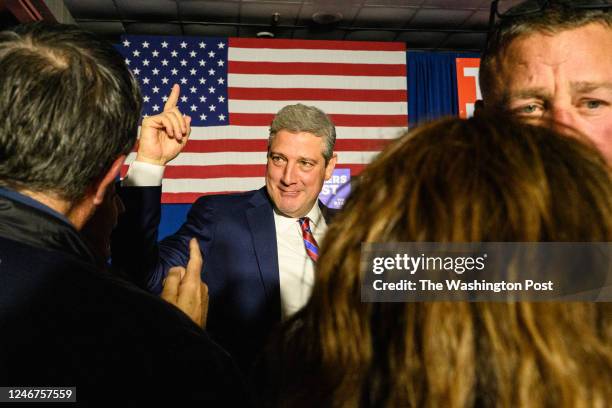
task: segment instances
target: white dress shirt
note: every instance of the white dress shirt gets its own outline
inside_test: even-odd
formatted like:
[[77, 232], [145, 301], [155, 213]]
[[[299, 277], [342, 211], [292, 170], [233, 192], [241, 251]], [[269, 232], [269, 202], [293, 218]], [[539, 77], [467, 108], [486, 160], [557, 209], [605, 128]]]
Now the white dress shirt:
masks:
[[[309, 299], [314, 281], [314, 261], [307, 255], [298, 218], [289, 218], [274, 211], [274, 215], [278, 253], [280, 293], [282, 318], [286, 319], [304, 306]], [[310, 219], [310, 227], [317, 243], [321, 242], [327, 229], [326, 222], [317, 203], [306, 216]]]

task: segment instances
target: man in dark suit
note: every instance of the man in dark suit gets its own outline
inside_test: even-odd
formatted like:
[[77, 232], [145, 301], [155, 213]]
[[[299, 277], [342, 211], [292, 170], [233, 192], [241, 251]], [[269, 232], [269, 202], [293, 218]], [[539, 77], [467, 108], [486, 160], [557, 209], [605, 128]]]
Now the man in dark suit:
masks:
[[[156, 244], [155, 239], [160, 211], [161, 177], [164, 165], [178, 154], [177, 149], [164, 149], [164, 143], [171, 143], [170, 135], [161, 135], [152, 127], [143, 127], [137, 158], [130, 168], [121, 193], [127, 208], [114, 237], [113, 255], [115, 263], [124, 264], [137, 252], [148, 262], [127, 269], [139, 273], [134, 279], [157, 294], [168, 269], [171, 265], [185, 265], [188, 255], [188, 241], [193, 237], [198, 239], [204, 259], [202, 278], [209, 287], [210, 302], [207, 329], [216, 341], [228, 349], [242, 368], [247, 369], [272, 329], [281, 319], [291, 315], [305, 304], [310, 295], [319, 245], [325, 232], [330, 211], [317, 200], [325, 180], [331, 177], [337, 158], [333, 150], [335, 142], [335, 128], [328, 116], [315, 107], [297, 104], [284, 107], [275, 117], [270, 128], [265, 179], [267, 184], [259, 190], [238, 194], [201, 197], [192, 207], [183, 226], [173, 235]], [[179, 99], [176, 87], [169, 100]], [[146, 184], [159, 186], [143, 188]]]
[[[106, 212], [106, 226], [115, 224], [118, 208], [108, 190], [113, 184], [126, 155], [134, 146], [141, 105], [138, 86], [121, 57], [112, 46], [73, 26], [35, 24], [0, 33], [0, 109], [2, 116], [0, 127], [0, 345], [0, 385], [17, 387], [76, 387], [76, 399], [79, 403], [107, 405], [119, 401], [174, 404], [181, 406], [242, 406], [245, 402], [244, 387], [230, 356], [210, 339], [206, 333], [177, 308], [124, 281], [115, 278], [102, 267], [80, 232], [97, 209]], [[179, 292], [169, 293], [164, 289], [164, 297], [180, 304], [184, 287], [179, 286]], [[194, 274], [191, 260], [188, 266], [191, 284], [199, 285], [199, 267]], [[176, 282], [177, 272], [174, 268], [168, 281]], [[172, 113], [178, 122], [183, 115]]]

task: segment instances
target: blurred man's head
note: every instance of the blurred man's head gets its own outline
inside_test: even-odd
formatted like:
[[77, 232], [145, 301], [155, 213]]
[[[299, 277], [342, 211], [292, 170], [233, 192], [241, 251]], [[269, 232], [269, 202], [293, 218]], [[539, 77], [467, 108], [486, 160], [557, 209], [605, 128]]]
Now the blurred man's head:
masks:
[[[490, 37], [481, 61], [480, 82], [485, 106], [505, 109], [536, 123], [562, 123], [583, 132], [604, 154], [608, 161], [612, 163], [612, 3], [605, 0], [587, 0], [538, 2], [534, 0], [527, 0], [504, 14]], [[582, 8], [591, 6], [600, 8]], [[608, 4], [611, 8], [604, 8]]]
[[103, 202], [106, 186], [113, 181], [124, 157], [134, 146], [140, 111], [140, 96], [137, 83], [129, 72], [120, 54], [109, 44], [73, 26], [35, 24], [18, 27], [14, 30], [0, 33], [0, 110], [2, 118], [0, 125], [0, 185], [37, 197], [44, 196], [63, 202], [69, 207], [82, 202], [88, 198], [91, 203], [81, 215], [87, 218], [95, 206]]
[[334, 124], [326, 114], [315, 107], [297, 104], [287, 106], [280, 110], [275, 117], [271, 125], [268, 146], [268, 157], [266, 169], [266, 185], [268, 193], [278, 211], [287, 216], [296, 218], [305, 216], [315, 205], [324, 182], [331, 177], [336, 163], [336, 156], [333, 151], [336, 137]]

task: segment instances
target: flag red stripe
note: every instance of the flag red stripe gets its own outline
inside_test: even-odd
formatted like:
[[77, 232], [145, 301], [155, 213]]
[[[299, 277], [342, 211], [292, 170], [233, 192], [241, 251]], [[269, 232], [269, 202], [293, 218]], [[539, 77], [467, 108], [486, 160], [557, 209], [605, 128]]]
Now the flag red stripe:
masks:
[[406, 65], [400, 64], [365, 64], [331, 63], [291, 62], [262, 62], [240, 61], [229, 61], [228, 66], [228, 73], [233, 74], [260, 74], [283, 75], [330, 75], [353, 76], [392, 76], [402, 77], [406, 76]]
[[[168, 166], [165, 171], [164, 178], [171, 179], [190, 178], [195, 179], [200, 178], [204, 179], [217, 178], [242, 177], [265, 177], [265, 163], [260, 165], [222, 165], [200, 166]], [[351, 176], [357, 175], [365, 168], [366, 164], [338, 164], [335, 168], [349, 168], [351, 171]]]
[[406, 51], [406, 45], [402, 42], [342, 41], [316, 40], [273, 39], [232, 38], [228, 38], [230, 47], [245, 48], [291, 49], [316, 49], [368, 51]]
[[352, 101], [375, 102], [407, 102], [407, 90], [371, 90], [349, 89], [315, 89], [293, 88], [254, 88], [228, 87], [229, 99], [238, 100], [298, 100], [303, 101], [307, 100], [330, 101]]
[[[249, 139], [245, 140], [241, 139], [217, 139], [213, 140], [190, 140], [183, 150], [183, 152], [198, 153], [221, 152], [262, 152], [267, 150], [268, 139]], [[389, 143], [389, 139], [337, 139], [335, 147], [335, 151], [380, 151]]]
[[[408, 127], [408, 119], [407, 115], [360, 115], [338, 114], [329, 114], [336, 126], [340, 126], [355, 127], [359, 126], [366, 127]], [[230, 113], [230, 124], [241, 126], [269, 126], [275, 114]]]
[[234, 191], [225, 191], [221, 192], [211, 192], [189, 193], [162, 193], [162, 203], [167, 204], [191, 204], [195, 202], [199, 197], [207, 195], [220, 194], [227, 194], [234, 193]]

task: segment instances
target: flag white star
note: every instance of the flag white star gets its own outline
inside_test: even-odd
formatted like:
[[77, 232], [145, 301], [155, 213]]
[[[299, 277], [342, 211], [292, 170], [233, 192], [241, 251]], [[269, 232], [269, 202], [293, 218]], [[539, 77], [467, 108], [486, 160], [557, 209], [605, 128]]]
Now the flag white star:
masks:
[[146, 103], [148, 103], [150, 99], [150, 97], [145, 95], [143, 98], [143, 101]]
[[197, 72], [195, 68], [193, 68], [189, 71], [191, 75], [196, 75]]
[[218, 60], [217, 63], [219, 67], [223, 67], [224, 65], [224, 61], [222, 60]]
[[208, 54], [209, 57], [212, 58], [215, 56], [215, 52], [214, 51], [210, 51]]
[[123, 41], [123, 45], [126, 47], [129, 47], [130, 45], [130, 43], [127, 39]]
[[193, 111], [197, 111], [197, 106], [192, 104], [190, 108], [192, 112]]
[[211, 86], [211, 87], [208, 88], [210, 94], [211, 93], [215, 93], [216, 89], [215, 88]]
[[193, 86], [190, 88], [191, 93], [195, 93], [197, 92], [197, 88]]
[[166, 96], [165, 94], [162, 98], [163, 102], [167, 102], [168, 98], [167, 94]]
[[211, 68], [208, 72], [210, 76], [211, 76], [215, 75], [215, 70]]
[[178, 53], [176, 50], [172, 50], [174, 51], [171, 51], [171, 56], [173, 57], [177, 57]]
[[200, 102], [206, 102], [207, 98], [204, 96], [200, 96]]
[[163, 61], [162, 59], [162, 64], [163, 66], [167, 66], [168, 64], [168, 60], [164, 59]]
[[218, 48], [221, 49], [225, 48], [225, 43], [221, 42], [219, 43], [218, 44]]
[[181, 48], [185, 48], [187, 47], [187, 43], [183, 41], [183, 42], [180, 43]]
[[178, 71], [176, 68], [174, 68], [171, 70], [171, 74], [173, 75], [177, 75]]
[[184, 95], [182, 96], [181, 97], [181, 102], [186, 103], [188, 99], [188, 97]]
[[130, 62], [130, 60], [126, 58], [125, 61], [126, 65], [130, 65], [131, 60]]
[[183, 77], [180, 79], [181, 84], [185, 84], [187, 83], [187, 79]]
[[192, 50], [189, 54], [190, 54], [190, 57], [195, 58], [197, 54], [196, 52]]
[[133, 56], [137, 57], [140, 56], [140, 52], [138, 50], [134, 50], [133, 52]]
[[219, 78], [218, 80], [218, 84], [223, 85], [225, 81], [224, 78]]
[[152, 107], [154, 111], [159, 111], [160, 107], [156, 104]]
[[203, 49], [206, 48], [206, 44], [204, 42], [200, 42], [199, 45], [199, 47]]
[[155, 67], [152, 71], [153, 75], [157, 75], [159, 74], [159, 70], [156, 68]]
[[206, 79], [204, 78], [200, 78], [199, 81], [200, 84], [204, 84], [206, 83]]
[[146, 41], [142, 43], [142, 47], [144, 48], [148, 48], [149, 47], [149, 43]]
[[220, 121], [225, 121], [225, 116], [224, 114], [220, 114], [218, 117]]
[[144, 66], [148, 66], [149, 64], [149, 60], [146, 59], [142, 61], [142, 62]]
[[183, 60], [180, 61], [181, 66], [185, 66], [187, 65], [187, 61], [183, 59]]
[[159, 88], [156, 86], [152, 88], [153, 93], [159, 93]]
[[161, 43], [162, 47], [162, 48], [166, 48], [168, 47], [168, 43], [165, 41], [164, 41]]
[[139, 75], [140, 73], [140, 69], [136, 68], [133, 70], [134, 75]]
[[165, 78], [162, 78], [162, 83], [164, 84], [168, 84], [168, 80], [169, 81], [167, 77], [163, 77]]
[[143, 117], [146, 118], [150, 116], [148, 114], [144, 114]]
[[222, 103], [225, 101], [225, 97], [223, 96], [219, 96], [218, 99], [219, 102]]
[[209, 108], [210, 111], [214, 112], [216, 109], [215, 105], [210, 105]]
[[150, 81], [148, 77], [146, 77], [142, 79], [144, 85], [145, 84], [149, 84], [149, 80]]
[[159, 51], [155, 50], [152, 52], [152, 56], [154, 57], [158, 57], [159, 55]]
[[199, 60], [199, 65], [203, 67], [204, 66], [206, 65], [206, 61], [202, 60]]

